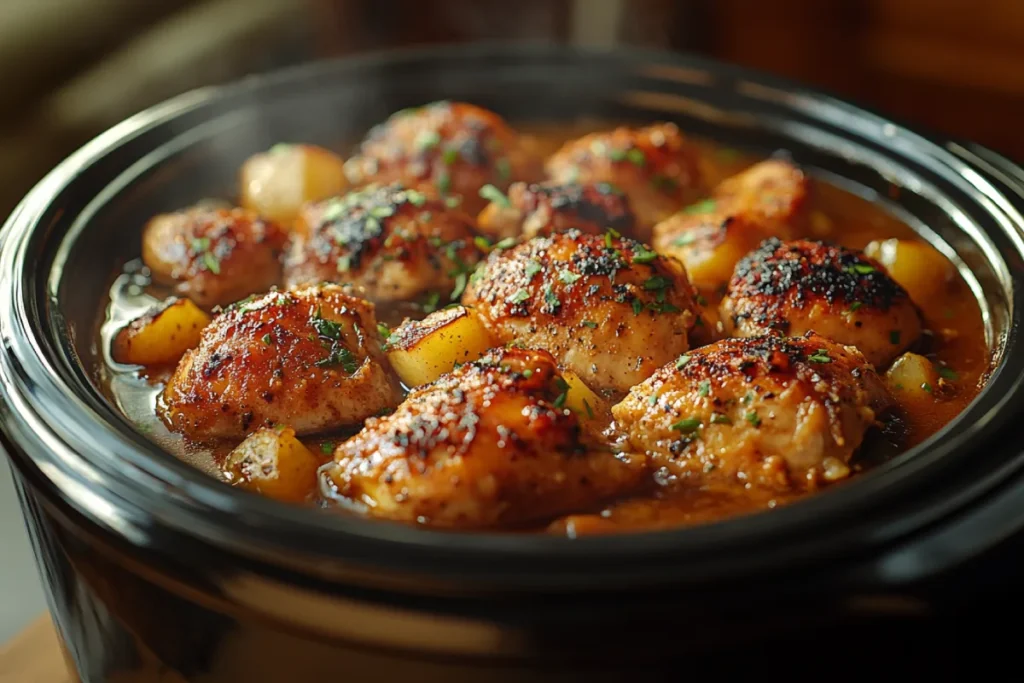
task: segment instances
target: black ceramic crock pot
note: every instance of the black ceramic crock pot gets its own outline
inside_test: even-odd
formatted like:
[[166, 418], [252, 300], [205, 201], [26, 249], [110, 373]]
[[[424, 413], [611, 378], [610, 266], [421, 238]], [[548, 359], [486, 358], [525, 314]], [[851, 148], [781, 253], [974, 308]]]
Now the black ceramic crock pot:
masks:
[[[390, 53], [310, 66], [185, 95], [132, 118], [97, 138], [54, 170], [22, 202], [3, 229], [0, 268], [2, 432], [66, 657], [81, 681], [353, 681], [618, 680], [715, 664], [717, 672], [745, 664], [778, 673], [845, 656], [844, 671], [928, 651], [928, 661], [949, 668], [947, 642], [967, 615], [1023, 603], [1013, 587], [1024, 540], [1024, 457], [1016, 438], [1022, 416], [1021, 286], [1024, 280], [1024, 170], [978, 146], [922, 136], [865, 110], [786, 82], [704, 60], [658, 53], [581, 51], [554, 47], [478, 47]], [[233, 190], [237, 168], [248, 155], [285, 139], [340, 147], [396, 109], [442, 98], [468, 100], [496, 110], [512, 121], [569, 121], [583, 116], [617, 120], [675, 120], [688, 132], [761, 153], [787, 148], [799, 164], [888, 206], [956, 261], [982, 303], [994, 368], [985, 389], [960, 417], [927, 442], [844, 486], [777, 511], [694, 528], [582, 539], [431, 531], [290, 507], [221, 484], [160, 450], [118, 413], [96, 379], [102, 358], [96, 339], [98, 310], [119, 265], [138, 255], [140, 227], [150, 215]]]

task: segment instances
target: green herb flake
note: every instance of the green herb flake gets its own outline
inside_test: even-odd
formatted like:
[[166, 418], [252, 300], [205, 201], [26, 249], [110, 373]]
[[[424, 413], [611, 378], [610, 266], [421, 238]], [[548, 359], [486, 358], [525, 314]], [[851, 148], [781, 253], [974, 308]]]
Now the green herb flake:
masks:
[[710, 396], [711, 390], [711, 384], [709, 380], [704, 380], [699, 383], [699, 387], [698, 392], [701, 397], [706, 397]]
[[755, 411], [749, 411], [745, 414], [745, 418], [747, 422], [756, 427], [759, 427], [761, 424], [761, 419]]
[[318, 308], [311, 320], [311, 325], [319, 336], [334, 341], [339, 341], [341, 337], [341, 324], [335, 321], [329, 320], [322, 317], [322, 310]]
[[430, 292], [422, 305], [422, 310], [426, 313], [431, 313], [437, 310], [438, 304], [440, 300], [440, 294], [437, 292]]
[[624, 150], [615, 148], [617, 149], [608, 149], [604, 155], [612, 161], [615, 162], [619, 162], [624, 161], [627, 157], [627, 152]]
[[427, 223], [431, 222], [433, 216], [431, 211], [422, 211], [418, 217], [419, 221], [423, 223]]
[[645, 245], [637, 243], [633, 247], [633, 263], [648, 264], [654, 261], [658, 258], [658, 253], [647, 248]]
[[566, 269], [562, 269], [558, 275], [558, 279], [562, 282], [566, 284], [572, 284], [576, 282], [581, 279], [582, 275], [572, 272]]
[[489, 252], [491, 247], [489, 240], [485, 237], [481, 236], [476, 236], [473, 240], [474, 245], [481, 251], [485, 252]]
[[326, 367], [341, 366], [344, 371], [350, 375], [355, 373], [358, 369], [359, 365], [354, 355], [347, 349], [335, 343], [331, 348], [329, 356], [322, 360], [315, 363], [318, 367]]
[[395, 209], [390, 206], [378, 206], [370, 209], [369, 212], [370, 216], [380, 219], [389, 217], [395, 214]]
[[455, 300], [459, 299], [466, 289], [468, 278], [468, 273], [464, 271], [458, 273], [455, 277], [455, 281], [453, 289], [450, 295], [450, 299]]
[[451, 189], [451, 176], [446, 170], [438, 177], [437, 184], [438, 191], [442, 194], [448, 194]]
[[863, 302], [855, 302], [850, 305], [849, 310], [851, 312], [855, 312], [860, 309], [863, 305]]
[[351, 269], [352, 257], [350, 254], [346, 254], [339, 257], [337, 261], [336, 268], [337, 272], [346, 272]]
[[675, 366], [677, 370], [681, 370], [687, 363], [689, 363], [692, 357], [689, 355], [681, 355], [677, 360]]
[[545, 303], [553, 312], [558, 310], [561, 306], [561, 302], [558, 297], [551, 288], [550, 282], [545, 286], [543, 295]]
[[701, 425], [700, 419], [691, 417], [682, 419], [672, 424], [670, 429], [684, 433], [692, 433], [698, 430]]
[[215, 275], [219, 275], [221, 271], [219, 260], [212, 252], [208, 251], [203, 254], [203, 262], [207, 269], [208, 270]]
[[850, 274], [865, 275], [876, 272], [875, 268], [867, 264], [856, 263], [850, 266], [846, 269]]
[[525, 274], [528, 282], [533, 279], [534, 276], [542, 270], [541, 264], [535, 260], [531, 259], [527, 263], [525, 267]]
[[459, 154], [459, 149], [452, 147], [448, 147], [442, 151], [442, 160], [444, 164], [451, 166], [458, 162]]
[[262, 343], [263, 343], [268, 346], [273, 344], [273, 340], [271, 335], [269, 333], [264, 335], [261, 338]]
[[634, 314], [638, 316], [643, 312], [644, 308], [643, 302], [638, 298], [634, 298], [631, 303]]
[[648, 397], [648, 404], [652, 406], [656, 405], [658, 399], [657, 395], [652, 395]]
[[828, 354], [828, 349], [817, 349], [816, 353], [808, 357], [808, 362], [823, 364], [831, 363], [832, 359]]
[[200, 238], [192, 238], [190, 245], [193, 252], [197, 254], [203, 253], [209, 250], [211, 243], [210, 237], [202, 237]]
[[405, 200], [414, 206], [421, 207], [426, 202], [427, 198], [424, 194], [416, 190], [409, 189], [405, 191]]
[[939, 375], [944, 379], [952, 381], [955, 381], [959, 379], [959, 376], [957, 372], [950, 368], [945, 366], [939, 366], [938, 371]]
[[503, 208], [510, 208], [511, 204], [506, 194], [492, 184], [487, 184], [479, 189], [479, 196]]
[[921, 388], [925, 391], [930, 394], [933, 393], [933, 389], [930, 383], [924, 382], [926, 383], [922, 383]]
[[377, 329], [378, 333], [385, 342], [389, 339], [391, 335], [391, 331], [387, 325], [382, 322], [377, 322]]
[[495, 169], [501, 182], [507, 182], [511, 177], [511, 164], [507, 158], [501, 157], [495, 163]]
[[582, 401], [587, 415], [589, 419], [594, 419], [594, 414], [593, 410], [588, 401], [584, 398]]
[[604, 242], [606, 249], [614, 249], [613, 238], [610, 232], [606, 232], [604, 236]]
[[327, 441], [320, 444], [320, 451], [325, 455], [331, 455], [334, 450], [334, 443], [330, 441]]
[[688, 215], [697, 215], [709, 213], [716, 209], [717, 203], [715, 199], [708, 198], [698, 202], [683, 209], [682, 213]]
[[524, 288], [521, 288], [514, 294], [509, 299], [510, 303], [515, 304], [519, 304], [524, 302], [530, 298], [530, 294], [528, 290]]
[[533, 374], [533, 370], [531, 369], [527, 369], [523, 370], [521, 374], [522, 374], [523, 378], [527, 379], [531, 378]]
[[581, 322], [582, 325], [591, 329], [595, 329], [598, 327], [598, 323], [589, 320], [585, 320]]
[[679, 182], [668, 176], [661, 174], [655, 174], [651, 179], [651, 184], [657, 191], [673, 193], [679, 190]]
[[419, 133], [416, 138], [414, 144], [418, 151], [423, 152], [431, 149], [440, 144], [441, 140], [440, 134], [437, 131], [425, 130]]
[[672, 282], [669, 278], [659, 275], [655, 275], [644, 281], [643, 286], [645, 290], [654, 291], [663, 290], [671, 286]]
[[729, 417], [723, 414], [719, 413], [713, 413], [711, 416], [710, 421], [712, 424], [716, 424], [731, 425], [732, 421]]
[[688, 246], [694, 243], [697, 239], [697, 236], [693, 233], [689, 232], [680, 236], [673, 240], [672, 245], [674, 246], [681, 247]]
[[513, 247], [517, 244], [516, 239], [512, 237], [509, 237], [504, 239], [493, 245], [492, 249], [499, 250], [509, 249]]
[[644, 152], [636, 148], [632, 148], [626, 154], [626, 158], [635, 165], [641, 167], [645, 166], [646, 162], [646, 158]]

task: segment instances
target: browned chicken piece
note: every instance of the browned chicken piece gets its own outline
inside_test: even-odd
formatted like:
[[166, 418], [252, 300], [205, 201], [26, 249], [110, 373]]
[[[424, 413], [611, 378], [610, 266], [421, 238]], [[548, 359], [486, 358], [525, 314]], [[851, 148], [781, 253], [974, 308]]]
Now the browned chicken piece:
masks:
[[199, 348], [186, 352], [161, 396], [161, 409], [166, 422], [174, 430], [196, 440], [224, 437], [241, 437], [262, 427], [286, 424], [302, 435], [353, 424], [398, 404], [401, 392], [386, 370], [373, 305], [353, 295], [353, 290], [333, 284], [288, 291], [277, 291], [238, 302], [222, 312], [203, 331]]
[[688, 335], [697, 320], [697, 310], [685, 271], [679, 262], [658, 255], [640, 243], [606, 233], [603, 237], [574, 231], [537, 238], [508, 250], [496, 249], [472, 277], [462, 304], [474, 308], [498, 343], [515, 342], [525, 347], [546, 349], [594, 390], [610, 395], [620, 394], [689, 348]]
[[481, 359], [462, 366], [433, 383], [413, 391], [392, 415], [368, 420], [363, 430], [336, 449], [333, 465], [324, 470], [325, 488], [340, 500], [375, 517], [442, 527], [489, 528], [541, 521], [569, 511], [580, 510], [635, 489], [645, 477], [644, 457], [617, 455], [608, 448], [589, 448], [584, 442], [576, 416], [563, 406], [567, 388], [550, 353], [517, 349], [497, 349]]
[[857, 251], [814, 241], [783, 242], [772, 238], [739, 262], [720, 308], [726, 331], [732, 336], [748, 337], [770, 334], [795, 336], [813, 330], [840, 343], [855, 346], [878, 368], [884, 367], [918, 340], [922, 332], [921, 315], [907, 293], [888, 275], [880, 264]]
[[688, 141], [674, 124], [662, 123], [640, 128], [621, 127], [608, 132], [590, 134], [567, 143], [547, 161], [546, 168], [549, 179], [561, 184], [608, 182], [626, 193], [637, 216], [638, 228], [635, 237], [643, 241], [649, 240], [651, 227], [699, 196], [701, 190], [697, 149]]
[[786, 161], [770, 160], [755, 165], [743, 172], [725, 180], [716, 187], [711, 197], [688, 207], [655, 226], [653, 244], [658, 252], [679, 258], [684, 264], [695, 286], [710, 290], [724, 286], [730, 279], [736, 263], [768, 237], [791, 239], [796, 236], [795, 224], [806, 201], [808, 190], [808, 181], [801, 171]]
[[372, 129], [361, 144], [358, 154], [346, 162], [346, 174], [352, 184], [403, 182], [406, 186], [437, 194], [453, 203], [460, 200], [464, 209], [475, 215], [487, 202], [477, 194], [488, 183], [504, 191], [513, 180], [531, 180], [541, 176], [541, 164], [521, 137], [497, 114], [471, 104], [456, 102], [440, 101], [394, 113], [388, 120]]
[[261, 219], [254, 213], [243, 209], [197, 208], [155, 216], [144, 228], [142, 243], [142, 256], [155, 281], [174, 286], [176, 292], [205, 308], [231, 303], [255, 292], [265, 291], [279, 282], [281, 275], [280, 257], [285, 247], [288, 234], [274, 222]]
[[626, 195], [609, 183], [580, 184], [530, 183], [512, 183], [507, 198], [498, 194], [480, 214], [478, 220], [480, 231], [495, 239], [522, 237], [528, 238], [576, 229], [588, 234], [602, 234], [610, 229], [628, 236], [635, 234], [636, 220]]
[[611, 409], [619, 427], [627, 436], [629, 446], [652, 457], [651, 464], [682, 483], [697, 486], [724, 484], [759, 487], [782, 492], [813, 489], [823, 483], [843, 479], [850, 474], [849, 462], [877, 417], [891, 405], [881, 379], [861, 353], [811, 332], [803, 337], [770, 336], [725, 340], [690, 352], [631, 390], [629, 396]]
[[440, 201], [429, 198], [421, 192], [394, 184], [387, 186], [372, 185], [344, 196], [304, 206], [296, 226], [296, 239], [285, 263], [285, 281], [288, 286], [325, 282], [345, 282], [362, 286], [366, 297], [375, 302], [405, 301], [433, 294], [443, 300], [460, 296], [469, 275], [483, 254], [474, 240], [476, 235], [472, 218], [461, 211], [449, 209]]

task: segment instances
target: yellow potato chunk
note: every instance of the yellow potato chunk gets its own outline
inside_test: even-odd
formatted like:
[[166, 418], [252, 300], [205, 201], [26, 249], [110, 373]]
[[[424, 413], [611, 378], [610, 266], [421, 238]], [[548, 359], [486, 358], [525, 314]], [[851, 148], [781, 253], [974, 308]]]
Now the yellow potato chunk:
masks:
[[300, 442], [292, 428], [262, 428], [248, 437], [230, 453], [224, 464], [225, 475], [232, 484], [283, 502], [305, 502], [315, 490], [317, 482], [317, 471], [322, 461]]
[[454, 369], [456, 365], [476, 360], [494, 346], [492, 338], [477, 317], [468, 308], [457, 306], [434, 312], [421, 321], [407, 320], [392, 332], [387, 344], [387, 356], [399, 377], [405, 385], [411, 388], [432, 382], [442, 375]]
[[119, 363], [149, 366], [170, 365], [178, 362], [187, 350], [198, 346], [202, 329], [210, 322], [210, 317], [189, 299], [171, 299], [166, 305], [136, 319], [119, 331], [113, 342], [111, 351], [114, 360]]
[[903, 287], [910, 295], [912, 300], [920, 306], [926, 306], [931, 302], [941, 298], [946, 286], [954, 277], [956, 273], [954, 266], [944, 255], [925, 242], [913, 240], [888, 239], [880, 241], [872, 241], [865, 249], [865, 254], [881, 263], [893, 279]]
[[570, 370], [561, 370], [561, 374], [568, 387], [564, 406], [574, 412], [581, 421], [600, 419], [610, 415], [610, 408], [604, 399], [587, 386], [581, 378]]
[[945, 384], [932, 362], [925, 357], [914, 353], [904, 353], [894, 362], [885, 375], [886, 383], [890, 391], [899, 402], [904, 403], [911, 401], [933, 401], [944, 388]]
[[240, 172], [241, 196], [242, 205], [268, 219], [288, 225], [297, 217], [300, 207], [307, 202], [319, 201], [343, 192], [347, 186], [342, 159], [328, 150], [310, 145], [296, 145], [280, 144], [265, 152], [250, 157], [243, 165]]

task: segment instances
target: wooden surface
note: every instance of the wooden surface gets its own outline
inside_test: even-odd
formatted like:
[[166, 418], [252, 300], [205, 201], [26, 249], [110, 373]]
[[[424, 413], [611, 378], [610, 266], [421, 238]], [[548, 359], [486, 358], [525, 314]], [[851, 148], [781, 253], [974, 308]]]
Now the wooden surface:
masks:
[[6, 644], [0, 646], [0, 683], [71, 683], [72, 679], [67, 672], [56, 632], [48, 613], [38, 618], [23, 631]]

